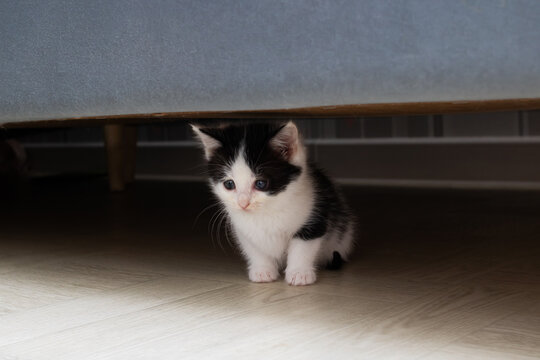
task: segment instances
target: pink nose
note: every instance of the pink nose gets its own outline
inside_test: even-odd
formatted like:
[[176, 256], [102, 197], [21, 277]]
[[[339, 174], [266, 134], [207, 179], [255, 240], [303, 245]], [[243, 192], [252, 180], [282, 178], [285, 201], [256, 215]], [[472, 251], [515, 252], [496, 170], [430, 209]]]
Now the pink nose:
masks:
[[237, 202], [239, 206], [243, 209], [245, 209], [250, 205], [250, 201], [248, 196], [245, 194], [240, 194], [238, 197]]

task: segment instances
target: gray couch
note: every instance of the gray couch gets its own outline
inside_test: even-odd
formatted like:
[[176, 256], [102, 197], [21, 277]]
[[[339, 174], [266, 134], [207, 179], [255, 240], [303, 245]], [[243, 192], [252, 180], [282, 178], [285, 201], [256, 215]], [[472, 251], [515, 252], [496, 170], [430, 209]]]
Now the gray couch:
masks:
[[342, 105], [442, 102], [450, 106], [457, 101], [536, 99], [519, 105], [540, 108], [540, 0], [307, 0], [131, 1], [8, 0], [0, 3], [0, 124], [41, 120], [171, 113], [269, 110]]

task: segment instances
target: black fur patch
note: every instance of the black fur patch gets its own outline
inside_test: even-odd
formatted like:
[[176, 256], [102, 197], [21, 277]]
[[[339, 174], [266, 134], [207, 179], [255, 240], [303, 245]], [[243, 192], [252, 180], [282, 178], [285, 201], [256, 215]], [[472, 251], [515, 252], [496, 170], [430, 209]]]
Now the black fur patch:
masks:
[[333, 183], [324, 172], [313, 164], [309, 164], [310, 175], [313, 180], [315, 189], [315, 203], [308, 221], [303, 226], [294, 236], [304, 240], [310, 240], [322, 237], [326, 234], [329, 229], [336, 231], [340, 237], [346, 232], [350, 217], [349, 211], [340, 194]]
[[270, 146], [270, 141], [279, 131], [283, 127], [283, 123], [248, 123], [250, 124], [232, 125], [221, 128], [200, 128], [201, 131], [219, 141], [222, 144], [212, 155], [208, 162], [208, 170], [210, 178], [216, 182], [222, 181], [229, 167], [234, 162], [242, 146], [246, 162], [258, 179], [268, 180], [268, 194], [273, 195], [285, 190], [288, 184], [299, 176], [301, 172], [301, 168], [291, 164], [284, 159], [282, 155]]
[[334, 250], [332, 260], [327, 264], [326, 268], [329, 270], [338, 270], [342, 268], [343, 267], [344, 261], [339, 252], [335, 251]]

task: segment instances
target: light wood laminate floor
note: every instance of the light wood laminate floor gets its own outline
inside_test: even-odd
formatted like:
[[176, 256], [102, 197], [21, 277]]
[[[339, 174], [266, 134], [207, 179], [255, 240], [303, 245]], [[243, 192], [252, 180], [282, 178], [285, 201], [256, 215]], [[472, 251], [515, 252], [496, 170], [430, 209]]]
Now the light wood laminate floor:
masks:
[[377, 189], [373, 188], [345, 188], [346, 195], [357, 212], [361, 228], [355, 257], [341, 272], [322, 271], [316, 285], [292, 288], [281, 281], [269, 284], [248, 283], [243, 262], [222, 233], [210, 236], [212, 209], [194, 219], [210, 200], [204, 184], [188, 183], [140, 182], [122, 194], [109, 194], [104, 178], [73, 178], [39, 179], [4, 197], [0, 212], [0, 359], [257, 359], [537, 359], [540, 355], [540, 193]]

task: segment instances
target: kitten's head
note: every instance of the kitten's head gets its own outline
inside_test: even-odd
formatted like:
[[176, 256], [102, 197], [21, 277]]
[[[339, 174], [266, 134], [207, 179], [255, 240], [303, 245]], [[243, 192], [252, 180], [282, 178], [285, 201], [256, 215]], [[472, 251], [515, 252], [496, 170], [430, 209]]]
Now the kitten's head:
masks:
[[274, 201], [299, 177], [306, 162], [306, 154], [295, 124], [291, 122], [285, 124], [281, 123], [251, 123], [243, 125], [237, 125], [233, 124], [219, 127], [200, 127], [192, 125], [194, 131], [202, 143], [208, 164], [208, 170], [211, 184], [214, 192], [225, 205], [229, 211], [254, 212], [268, 206]]

